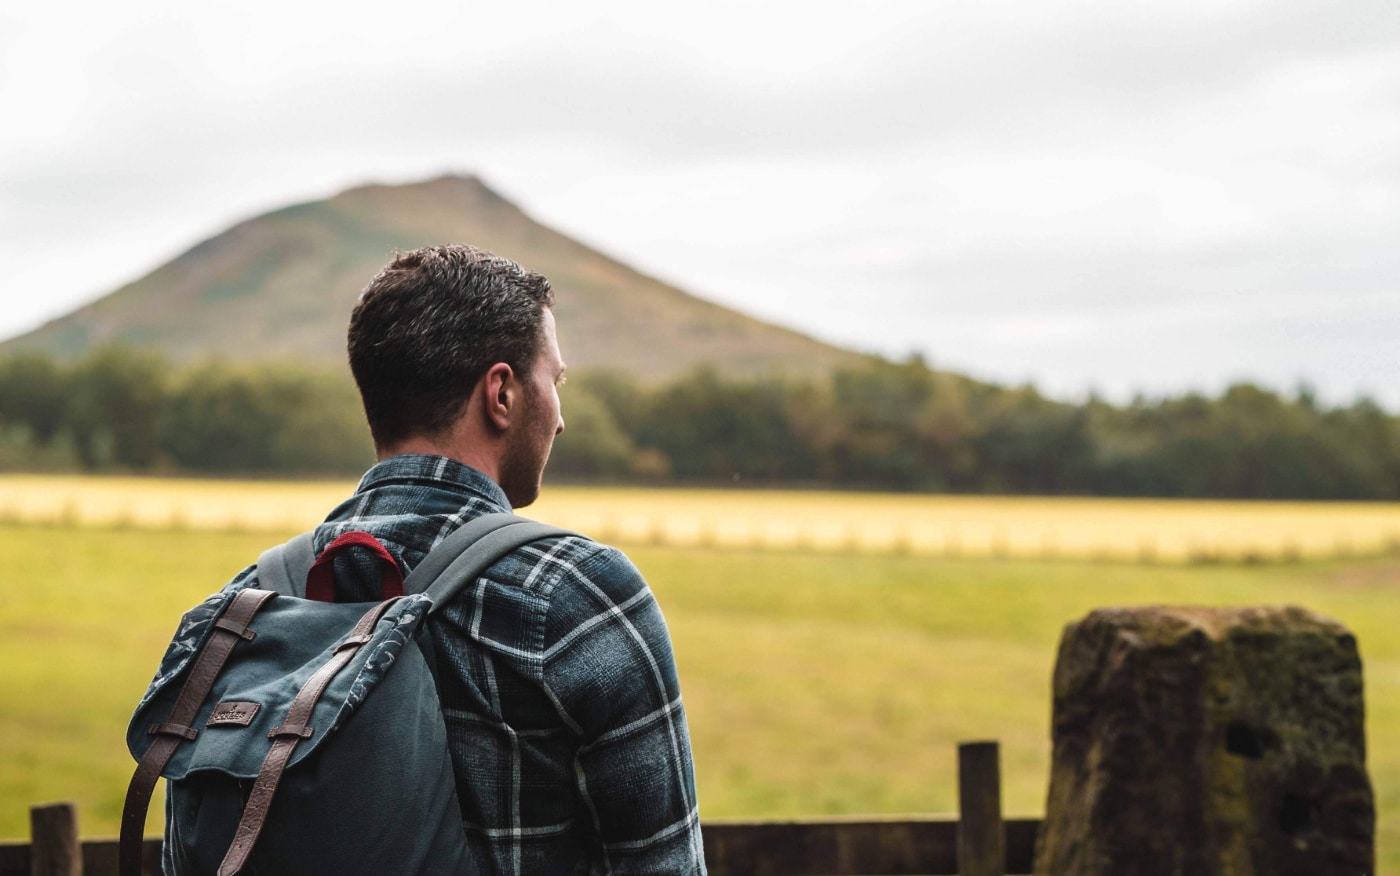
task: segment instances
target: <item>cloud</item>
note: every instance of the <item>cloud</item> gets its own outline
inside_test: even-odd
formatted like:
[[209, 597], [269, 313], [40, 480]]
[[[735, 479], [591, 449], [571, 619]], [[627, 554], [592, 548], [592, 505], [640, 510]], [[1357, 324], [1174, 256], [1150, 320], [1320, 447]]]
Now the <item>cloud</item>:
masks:
[[[898, 355], [914, 349], [975, 372], [1037, 379], [1069, 392], [1103, 381], [1161, 388], [1252, 372], [1285, 386], [1300, 372], [1335, 388], [1400, 386], [1400, 367], [1382, 351], [1377, 325], [1394, 333], [1400, 273], [1400, 7], [1391, 0], [1149, 3], [875, 0], [864, 4], [720, 1], [689, 7], [644, 2], [469, 4], [408, 0], [388, 16], [381, 8], [257, 0], [239, 4], [61, 2], [0, 10], [0, 111], [14, 120], [0, 151], [0, 266], [16, 288], [47, 288], [10, 308], [11, 327], [116, 285], [238, 218], [374, 178], [390, 181], [475, 169], [541, 219], [677, 284], [825, 337]], [[58, 281], [45, 263], [66, 264]]]

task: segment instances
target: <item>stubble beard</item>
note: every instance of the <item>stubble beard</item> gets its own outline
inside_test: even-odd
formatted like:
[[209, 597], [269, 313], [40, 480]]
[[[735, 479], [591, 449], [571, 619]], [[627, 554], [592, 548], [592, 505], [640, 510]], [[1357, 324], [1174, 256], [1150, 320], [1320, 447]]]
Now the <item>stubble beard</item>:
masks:
[[523, 508], [534, 502], [539, 497], [543, 473], [553, 444], [553, 431], [546, 433], [537, 421], [540, 411], [531, 394], [527, 391], [525, 397], [527, 420], [522, 425], [526, 427], [513, 434], [505, 450], [499, 469], [500, 479], [499, 483], [513, 508]]

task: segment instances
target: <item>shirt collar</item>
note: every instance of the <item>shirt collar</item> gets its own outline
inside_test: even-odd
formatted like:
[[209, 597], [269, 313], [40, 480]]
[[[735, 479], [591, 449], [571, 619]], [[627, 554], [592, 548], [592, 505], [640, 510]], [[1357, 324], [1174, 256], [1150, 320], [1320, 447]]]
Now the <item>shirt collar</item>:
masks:
[[477, 497], [505, 511], [512, 510], [509, 501], [501, 487], [487, 475], [469, 466], [448, 457], [423, 454], [405, 454], [386, 458], [370, 468], [362, 478], [356, 490], [357, 495], [378, 487], [407, 484], [427, 485]]

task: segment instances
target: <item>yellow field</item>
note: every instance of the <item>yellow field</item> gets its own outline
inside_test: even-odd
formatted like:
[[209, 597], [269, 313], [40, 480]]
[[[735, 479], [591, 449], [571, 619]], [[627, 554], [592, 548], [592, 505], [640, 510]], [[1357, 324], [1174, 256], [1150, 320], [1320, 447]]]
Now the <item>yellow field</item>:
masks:
[[[763, 549], [847, 550], [978, 557], [1123, 559], [1166, 562], [1324, 558], [1400, 552], [1400, 504], [1265, 502], [909, 495], [789, 491], [597, 488], [549, 487], [527, 515], [619, 543]], [[276, 482], [0, 475], [0, 522], [239, 531], [285, 531], [309, 528], [355, 488], [352, 482]]]

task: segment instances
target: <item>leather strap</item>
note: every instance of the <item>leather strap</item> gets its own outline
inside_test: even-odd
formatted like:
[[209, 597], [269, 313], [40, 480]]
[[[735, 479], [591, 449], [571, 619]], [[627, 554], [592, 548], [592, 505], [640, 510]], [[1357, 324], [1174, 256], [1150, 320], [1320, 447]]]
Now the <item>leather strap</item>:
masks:
[[244, 867], [261, 831], [281, 777], [298, 743], [316, 732], [308, 724], [315, 705], [333, 678], [350, 662], [361, 647], [371, 640], [375, 625], [395, 600], [387, 600], [376, 605], [360, 619], [349, 636], [337, 646], [334, 656], [319, 668], [305, 683], [293, 700], [283, 724], [268, 734], [274, 741], [264, 760], [244, 808], [233, 842], [217, 872], [219, 876], [234, 876]]
[[265, 590], [247, 589], [238, 593], [215, 626], [184, 682], [166, 721], [152, 726], [148, 732], [157, 737], [141, 759], [129, 785], [124, 807], [120, 833], [119, 876], [141, 876], [141, 852], [146, 816], [153, 791], [162, 771], [180, 744], [199, 735], [192, 726], [200, 708], [235, 645], [253, 637], [247, 625], [265, 602], [277, 594]]

